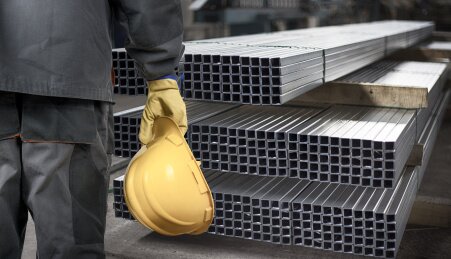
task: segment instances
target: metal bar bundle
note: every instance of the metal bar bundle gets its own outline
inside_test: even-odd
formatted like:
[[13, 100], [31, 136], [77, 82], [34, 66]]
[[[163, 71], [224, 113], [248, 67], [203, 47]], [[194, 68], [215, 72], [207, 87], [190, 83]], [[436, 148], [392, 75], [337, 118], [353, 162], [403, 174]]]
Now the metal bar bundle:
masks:
[[[140, 144], [138, 136], [141, 122], [141, 117], [144, 107], [142, 106], [114, 114], [115, 155], [123, 157], [132, 157], [137, 153], [140, 148]], [[185, 101], [188, 118], [188, 123], [191, 124], [237, 107], [237, 105], [229, 104], [223, 104], [193, 101]], [[189, 139], [186, 140], [190, 143]], [[189, 137], [189, 134], [185, 136]]]
[[113, 89], [115, 94], [140, 95], [147, 94], [147, 80], [140, 75], [134, 60], [128, 55], [125, 49], [112, 49], [112, 56], [113, 68], [115, 75], [115, 84]]
[[378, 187], [393, 188], [411, 152], [416, 132], [415, 110], [343, 106], [334, 106], [326, 109], [298, 107], [268, 107], [242, 106], [234, 110], [218, 115], [191, 125], [190, 138], [194, 155], [201, 161], [203, 168], [248, 174], [291, 177], [319, 181]]
[[356, 24], [348, 25], [362, 30], [373, 35], [377, 35], [381, 36], [386, 37], [386, 54], [390, 54], [397, 50], [409, 47], [421, 41], [431, 35], [434, 29], [434, 25], [431, 23], [428, 24], [423, 22], [417, 23], [413, 23], [406, 21], [380, 21], [376, 22]]
[[[322, 84], [335, 79], [367, 65], [399, 49], [413, 45], [431, 34], [434, 27], [433, 23], [427, 22], [399, 21], [384, 21], [377, 22], [324, 27], [269, 33], [186, 42], [185, 55], [180, 64], [180, 70], [184, 70], [185, 78], [182, 90], [184, 98], [250, 104], [282, 104]], [[146, 94], [145, 79], [140, 76], [133, 59], [128, 56], [124, 49], [114, 49], [113, 54], [113, 65], [116, 75], [115, 93], [135, 95], [135, 94]]]
[[336, 82], [355, 83], [367, 83], [385, 85], [388, 87], [407, 87], [424, 88], [428, 93], [428, 107], [425, 109], [418, 109], [417, 120], [417, 133], [416, 140], [418, 140], [420, 134], [423, 130], [435, 104], [439, 98], [446, 81], [446, 75], [447, 65], [443, 63], [424, 62], [404, 61], [395, 61], [386, 60], [377, 62], [341, 78]]
[[447, 90], [443, 95], [441, 99], [435, 106], [433, 110], [432, 115], [427, 122], [425, 127], [421, 134], [420, 134], [418, 142], [421, 147], [422, 151], [421, 163], [422, 167], [420, 169], [418, 174], [419, 178], [418, 182], [421, 183], [423, 177], [428, 163], [431, 156], [432, 152], [441, 124], [446, 113], [447, 106], [451, 97], [451, 90]]
[[113, 208], [115, 213], [115, 217], [120, 218], [122, 218], [130, 220], [134, 220], [133, 216], [132, 215], [128, 209], [128, 207], [125, 200], [124, 189], [124, 176], [121, 176], [113, 180], [113, 197], [114, 199], [113, 204]]
[[[215, 203], [215, 218], [209, 229], [209, 233], [289, 245], [299, 245], [327, 250], [371, 256], [386, 257], [392, 258], [396, 256], [415, 196], [417, 191], [418, 169], [408, 166], [394, 189], [381, 189], [330, 183], [323, 183], [297, 179], [230, 174], [225, 174], [209, 170], [205, 171], [205, 176], [210, 186]], [[130, 219], [129, 214], [122, 209], [126, 208], [125, 204], [117, 204], [123, 201], [123, 197], [115, 192], [115, 210], [118, 217], [124, 216]], [[123, 178], [117, 178], [114, 185], [119, 187], [123, 185]]]
[[[251, 104], [279, 104], [287, 101], [298, 95], [323, 83], [323, 59], [321, 50], [310, 48], [295, 48], [260, 46], [237, 46], [213, 43], [187, 44], [183, 63], [184, 75], [184, 97], [188, 99], [196, 99]], [[299, 90], [299, 86], [303, 86], [303, 90]]]
[[[197, 41], [186, 43], [185, 57], [182, 63], [185, 76], [185, 80], [183, 85], [185, 98], [252, 104], [282, 104], [320, 85], [324, 82], [330, 81], [363, 67], [383, 57], [394, 49], [410, 46], [409, 42], [417, 42], [432, 32], [433, 23], [423, 22], [391, 21], [352, 25], [327, 27], [223, 38]], [[389, 45], [390, 51], [386, 51]]]

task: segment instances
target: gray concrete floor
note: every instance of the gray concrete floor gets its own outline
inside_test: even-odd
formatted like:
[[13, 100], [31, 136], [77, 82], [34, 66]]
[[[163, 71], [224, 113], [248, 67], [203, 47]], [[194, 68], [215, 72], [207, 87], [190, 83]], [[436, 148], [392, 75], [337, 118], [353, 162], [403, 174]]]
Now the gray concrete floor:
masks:
[[[115, 218], [112, 207], [113, 194], [109, 193], [109, 208], [107, 218], [106, 245], [107, 258], [194, 258], [198, 259], [209, 258], [360, 258], [353, 255], [327, 252], [310, 248], [278, 245], [262, 242], [217, 236], [206, 234], [198, 236], [165, 237], [152, 232], [135, 222]], [[446, 201], [451, 200], [451, 108], [442, 126], [429, 166], [422, 183], [419, 195], [429, 197], [439, 197], [439, 201]], [[420, 225], [408, 225], [402, 241], [398, 258], [451, 258], [451, 228]], [[23, 255], [24, 259], [35, 258], [36, 244], [33, 221], [29, 221]], [[123, 174], [123, 170], [112, 175], [111, 179]]]

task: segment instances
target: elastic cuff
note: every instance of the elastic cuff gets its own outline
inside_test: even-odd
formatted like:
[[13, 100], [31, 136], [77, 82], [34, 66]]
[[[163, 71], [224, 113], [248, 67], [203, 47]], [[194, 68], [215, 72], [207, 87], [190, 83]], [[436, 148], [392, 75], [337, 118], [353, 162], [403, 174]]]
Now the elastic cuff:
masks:
[[166, 75], [158, 78], [155, 80], [167, 79], [171, 79], [177, 81], [178, 79], [176, 75], [170, 74], [168, 75]]

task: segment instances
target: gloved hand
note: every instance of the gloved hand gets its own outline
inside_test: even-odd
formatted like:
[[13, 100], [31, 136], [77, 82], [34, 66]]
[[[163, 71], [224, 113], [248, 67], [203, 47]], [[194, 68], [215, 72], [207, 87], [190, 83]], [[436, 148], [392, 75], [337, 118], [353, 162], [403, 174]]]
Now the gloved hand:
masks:
[[166, 116], [172, 118], [178, 125], [183, 134], [185, 134], [187, 130], [187, 123], [186, 106], [180, 94], [176, 80], [170, 79], [160, 79], [148, 82], [149, 93], [142, 117], [139, 135], [140, 142], [145, 145], [149, 143], [153, 138], [153, 125], [155, 119], [161, 116]]

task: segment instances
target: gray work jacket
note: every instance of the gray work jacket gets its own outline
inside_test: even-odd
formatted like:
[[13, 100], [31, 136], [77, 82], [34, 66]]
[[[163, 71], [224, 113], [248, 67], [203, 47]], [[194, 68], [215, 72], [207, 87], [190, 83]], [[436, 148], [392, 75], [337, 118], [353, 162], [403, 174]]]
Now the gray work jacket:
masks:
[[126, 29], [128, 37], [126, 48], [129, 53], [137, 62], [145, 78], [152, 80], [164, 75], [173, 73], [183, 52], [183, 24], [179, 0], [0, 0], [0, 91], [5, 91], [37, 95], [106, 101], [112, 101], [111, 64], [111, 31], [113, 19], [117, 19]]

